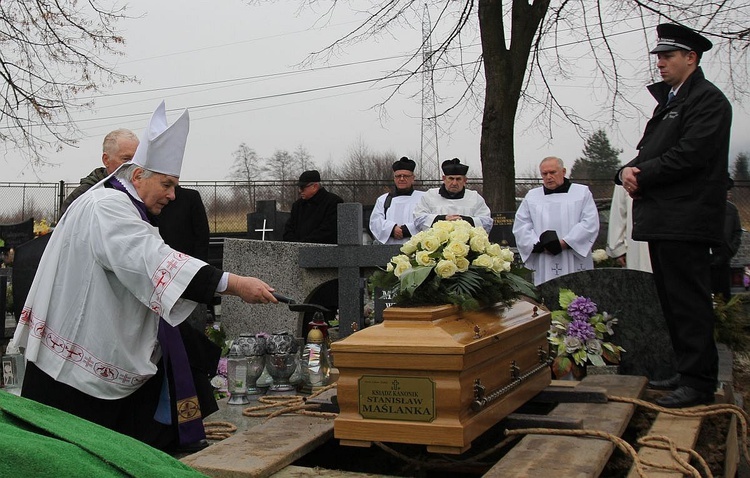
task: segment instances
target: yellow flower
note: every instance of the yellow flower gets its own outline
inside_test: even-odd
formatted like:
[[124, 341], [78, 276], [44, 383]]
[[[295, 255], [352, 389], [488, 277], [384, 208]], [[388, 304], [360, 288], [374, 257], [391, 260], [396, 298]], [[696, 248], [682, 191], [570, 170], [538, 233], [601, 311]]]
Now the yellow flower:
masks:
[[413, 237], [401, 246], [400, 251], [405, 254], [411, 254], [415, 252], [419, 243], [417, 240], [416, 242], [414, 237]]
[[460, 257], [456, 259], [455, 263], [457, 267], [457, 272], [465, 272], [469, 269], [470, 263], [465, 257]]
[[501, 253], [500, 256], [501, 257], [507, 262], [511, 263], [514, 259], [514, 255], [513, 251], [508, 248], [503, 248]]
[[434, 231], [444, 231], [448, 233], [452, 232], [454, 229], [454, 221], [450, 221], [442, 220], [437, 222], [433, 224], [431, 229]]
[[448, 260], [454, 262], [456, 262], [457, 257], [454, 253], [446, 248], [442, 252], [443, 259]]
[[492, 269], [494, 263], [493, 259], [490, 255], [486, 254], [482, 254], [475, 259], [472, 264], [476, 266], [481, 267], [488, 269]]
[[431, 266], [435, 265], [435, 260], [430, 257], [430, 253], [427, 251], [418, 251], [415, 257], [417, 264], [424, 266]]
[[478, 235], [474, 235], [470, 240], [471, 250], [480, 253], [484, 253], [490, 244], [487, 236]]
[[426, 234], [421, 241], [421, 245], [423, 249], [430, 252], [430, 253], [434, 252], [439, 248], [442, 243], [439, 237], [435, 234]]
[[449, 243], [445, 248], [445, 250], [451, 252], [457, 257], [464, 257], [468, 254], [470, 250], [469, 246], [465, 243], [457, 242], [454, 241]]
[[493, 257], [496, 257], [501, 255], [501, 248], [499, 244], [495, 243], [491, 243], [487, 246], [486, 251], [486, 253]]
[[478, 236], [483, 236], [487, 237], [488, 235], [486, 231], [480, 226], [476, 226], [474, 227], [470, 227], [469, 232], [471, 237]]
[[396, 264], [396, 265], [393, 272], [396, 277], [400, 277], [403, 273], [412, 268], [412, 266], [410, 262], [400, 262]]
[[391, 258], [391, 262], [395, 265], [397, 265], [403, 263], [410, 263], [410, 259], [407, 255], [401, 254], [402, 255], [398, 255]]
[[460, 230], [465, 231], [469, 234], [473, 226], [472, 227], [471, 224], [464, 220], [460, 220], [456, 221], [452, 221], [454, 225], [454, 227], [453, 225], [454, 230]]
[[389, 272], [393, 272], [394, 270], [394, 266], [393, 262], [389, 262], [386, 266], [386, 271]]
[[460, 229], [456, 229], [450, 233], [449, 237], [450, 241], [455, 242], [469, 243], [469, 231]]
[[500, 257], [494, 257], [493, 259], [493, 263], [492, 270], [496, 272], [510, 271], [510, 263], [505, 261]]
[[440, 260], [435, 267], [435, 271], [438, 276], [442, 278], [448, 278], [454, 275], [458, 270], [458, 268], [454, 262], [446, 260]]

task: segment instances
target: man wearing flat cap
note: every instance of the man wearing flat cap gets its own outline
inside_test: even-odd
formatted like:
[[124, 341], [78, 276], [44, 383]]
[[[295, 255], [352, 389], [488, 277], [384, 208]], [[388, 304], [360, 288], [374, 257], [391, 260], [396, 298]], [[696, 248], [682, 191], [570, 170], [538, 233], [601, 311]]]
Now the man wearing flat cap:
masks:
[[490, 210], [483, 198], [475, 191], [466, 188], [467, 180], [468, 165], [461, 164], [457, 157], [442, 163], [441, 168], [443, 172], [443, 185], [439, 188], [430, 189], [423, 195], [414, 211], [414, 223], [419, 231], [425, 230], [431, 227], [434, 222], [442, 220], [464, 220], [475, 226], [482, 227], [489, 233], [493, 223]]
[[375, 240], [383, 244], [402, 244], [417, 231], [414, 223], [413, 210], [425, 192], [414, 190], [413, 185], [415, 178], [414, 172], [416, 163], [407, 157], [403, 157], [392, 164], [394, 182], [395, 186], [393, 191], [380, 196], [376, 202], [370, 218], [369, 226]]
[[706, 79], [699, 63], [703, 53], [713, 46], [709, 40], [691, 29], [675, 24], [662, 24], [657, 27], [658, 43], [651, 53], [656, 55], [656, 64], [663, 80], [647, 87], [658, 103], [638, 145], [638, 155], [618, 172], [614, 182], [622, 184], [633, 199], [633, 239], [648, 242], [655, 283], [676, 356], [677, 375], [648, 382], [652, 388], [673, 391], [656, 401], [661, 406], [675, 408], [712, 403], [717, 384], [718, 358], [714, 335], [714, 317], [711, 294], [711, 247], [722, 245], [725, 214], [730, 131], [732, 115], [730, 103], [721, 91]]
[[298, 185], [300, 198], [292, 204], [291, 215], [285, 226], [283, 236], [283, 241], [314, 243], [335, 244], [337, 240], [337, 205], [344, 202], [342, 198], [328, 191], [320, 184], [321, 178], [318, 170], [309, 170], [304, 172], [299, 176]]
[[597, 208], [592, 194], [587, 186], [572, 183], [565, 176], [566, 171], [563, 161], [557, 157], [551, 156], [543, 159], [539, 166], [543, 186], [530, 190], [524, 198], [516, 213], [513, 228], [513, 232], [520, 255], [526, 267], [533, 271], [533, 283], [537, 285], [559, 276], [583, 270], [593, 270], [592, 247], [599, 230], [599, 221]]

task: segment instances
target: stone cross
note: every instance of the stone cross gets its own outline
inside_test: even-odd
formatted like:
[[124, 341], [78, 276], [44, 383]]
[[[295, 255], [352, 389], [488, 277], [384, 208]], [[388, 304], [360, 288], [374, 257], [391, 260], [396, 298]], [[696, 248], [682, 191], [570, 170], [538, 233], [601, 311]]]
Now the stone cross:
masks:
[[263, 224], [261, 228], [259, 229], [255, 229], [255, 232], [260, 232], [262, 233], [261, 240], [265, 242], [265, 238], [266, 232], [272, 232], [274, 228], [266, 228], [267, 219], [263, 219]]
[[362, 205], [358, 203], [338, 204], [338, 244], [334, 246], [324, 246], [304, 247], [299, 250], [299, 265], [303, 268], [338, 268], [339, 334], [344, 337], [363, 327], [363, 298], [360, 285], [362, 278], [361, 269], [367, 267], [384, 267], [394, 255], [399, 253], [400, 245], [363, 245], [363, 220]]

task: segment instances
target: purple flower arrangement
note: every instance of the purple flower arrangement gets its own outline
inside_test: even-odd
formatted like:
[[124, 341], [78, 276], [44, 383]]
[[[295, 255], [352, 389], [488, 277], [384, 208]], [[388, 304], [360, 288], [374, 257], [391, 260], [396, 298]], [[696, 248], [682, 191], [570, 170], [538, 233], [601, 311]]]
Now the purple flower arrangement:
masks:
[[548, 340], [552, 346], [552, 352], [555, 357], [551, 368], [556, 378], [560, 378], [572, 373], [574, 377], [579, 378], [583, 375], [586, 365], [603, 366], [607, 364], [617, 364], [624, 349], [604, 339], [614, 334], [612, 326], [617, 323], [617, 319], [606, 312], [599, 313], [597, 305], [590, 298], [578, 296], [568, 289], [560, 289], [559, 302], [561, 310], [552, 311], [552, 319]]

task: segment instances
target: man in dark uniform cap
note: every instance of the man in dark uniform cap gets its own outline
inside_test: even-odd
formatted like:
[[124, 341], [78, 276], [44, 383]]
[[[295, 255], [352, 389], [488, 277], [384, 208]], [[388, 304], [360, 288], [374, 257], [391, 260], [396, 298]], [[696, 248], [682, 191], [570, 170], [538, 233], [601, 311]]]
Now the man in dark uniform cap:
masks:
[[333, 244], [337, 243], [337, 205], [344, 202], [341, 197], [328, 191], [320, 184], [321, 178], [318, 170], [310, 170], [302, 173], [299, 178], [298, 183], [300, 198], [293, 204], [290, 217], [285, 226], [283, 240], [293, 242], [324, 243]]
[[732, 113], [730, 103], [719, 89], [705, 78], [699, 63], [703, 53], [713, 46], [709, 40], [691, 29], [675, 24], [662, 24], [657, 27], [659, 39], [651, 53], [657, 55], [657, 65], [663, 81], [647, 87], [658, 103], [638, 145], [638, 155], [618, 172], [614, 182], [623, 185], [633, 199], [633, 239], [648, 242], [655, 283], [677, 360], [677, 375], [664, 380], [649, 381], [651, 388], [674, 390], [656, 401], [661, 406], [675, 408], [711, 403], [717, 386], [718, 358], [714, 335], [714, 315], [711, 298], [710, 247], [722, 244], [728, 176], [729, 141]]

